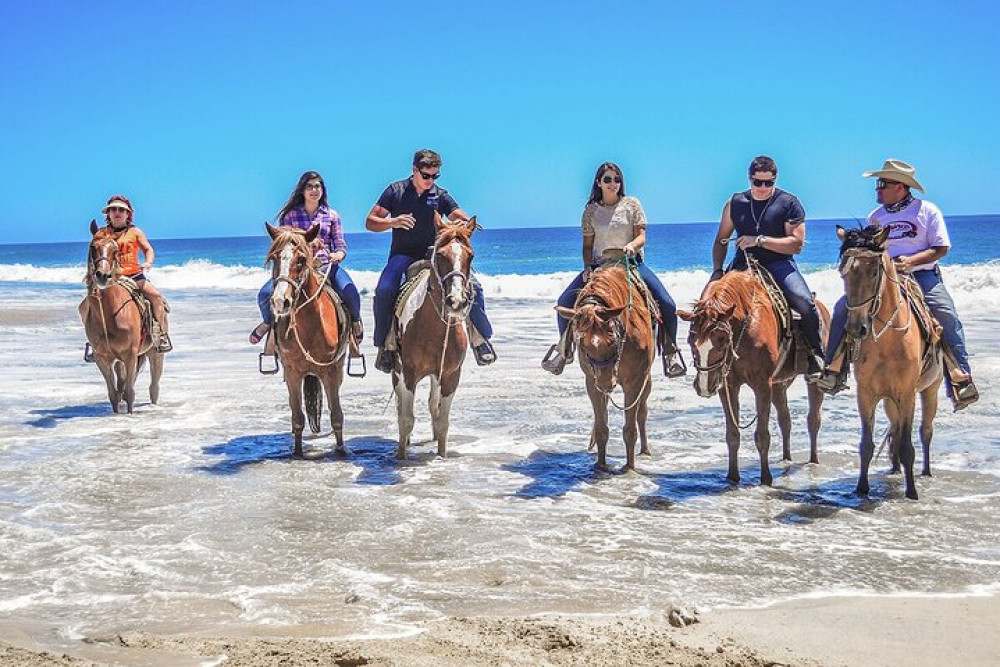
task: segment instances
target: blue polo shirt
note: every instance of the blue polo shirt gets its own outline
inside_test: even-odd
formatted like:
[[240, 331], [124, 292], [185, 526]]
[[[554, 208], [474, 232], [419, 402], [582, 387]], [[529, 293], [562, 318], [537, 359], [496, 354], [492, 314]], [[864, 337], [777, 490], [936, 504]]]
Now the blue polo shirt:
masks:
[[422, 194], [418, 194], [410, 177], [390, 184], [377, 200], [377, 205], [389, 211], [390, 216], [395, 217], [409, 212], [416, 219], [413, 229], [392, 229], [392, 240], [390, 255], [404, 254], [418, 259], [425, 257], [428, 247], [433, 245], [436, 237], [435, 212], [446, 217], [459, 207], [453, 197], [444, 189], [435, 184]]
[[[750, 190], [736, 193], [732, 196], [730, 204], [730, 215], [738, 235], [754, 237], [760, 235], [777, 238], [786, 237], [785, 223], [805, 222], [805, 212], [798, 198], [790, 193], [776, 188], [769, 201], [757, 201], [752, 199]], [[777, 260], [790, 258], [791, 255], [776, 252], [760, 247], [747, 248], [747, 253], [766, 265]], [[743, 259], [741, 252], [737, 252], [735, 260], [737, 266], [742, 267]]]

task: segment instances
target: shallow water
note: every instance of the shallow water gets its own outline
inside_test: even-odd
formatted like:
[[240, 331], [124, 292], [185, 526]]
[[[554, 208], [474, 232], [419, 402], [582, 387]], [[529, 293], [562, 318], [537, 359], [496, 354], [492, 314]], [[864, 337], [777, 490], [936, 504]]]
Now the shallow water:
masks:
[[[996, 539], [1000, 509], [1000, 431], [995, 390], [1000, 366], [996, 321], [983, 312], [966, 322], [983, 401], [963, 414], [950, 414], [943, 402], [933, 445], [934, 478], [918, 479], [919, 503], [903, 500], [901, 476], [887, 476], [885, 455], [875, 464], [870, 499], [855, 497], [857, 423], [853, 391], [825, 402], [819, 465], [806, 465], [805, 392], [800, 380], [791, 393], [794, 463], [780, 464], [780, 441], [772, 443], [773, 488], [761, 488], [751, 433], [743, 438], [740, 487], [727, 486], [722, 414], [717, 399], [698, 399], [689, 380], [654, 379], [649, 426], [653, 454], [629, 474], [596, 473], [588, 451], [590, 409], [578, 366], [554, 378], [537, 365], [555, 333], [550, 302], [494, 298], [490, 303], [500, 361], [479, 369], [469, 356], [454, 407], [448, 458], [437, 459], [435, 445], [417, 445], [407, 463], [394, 460], [396, 427], [388, 377], [372, 370], [364, 380], [346, 378], [342, 392], [349, 454], [335, 454], [328, 431], [308, 440], [305, 460], [292, 460], [286, 392], [280, 377], [256, 374], [256, 351], [244, 341], [257, 313], [247, 290], [172, 294], [174, 351], [167, 358], [159, 406], [148, 404], [147, 373], [140, 377], [136, 415], [112, 415], [97, 368], [81, 362], [83, 333], [75, 312], [80, 289], [0, 285], [2, 303], [55, 314], [0, 323], [3, 373], [0, 398], [0, 611], [11, 621], [34, 626], [39, 640], [56, 646], [124, 630], [221, 634], [260, 627], [322, 626], [330, 635], [403, 633], [419, 621], [453, 615], [561, 611], [644, 612], [674, 603], [704, 607], [760, 604], [798, 596], [861, 592], [974, 593], [1000, 589], [1000, 551]], [[416, 442], [430, 439], [426, 383], [419, 390]], [[616, 465], [623, 463], [620, 414], [613, 414], [611, 454]]]

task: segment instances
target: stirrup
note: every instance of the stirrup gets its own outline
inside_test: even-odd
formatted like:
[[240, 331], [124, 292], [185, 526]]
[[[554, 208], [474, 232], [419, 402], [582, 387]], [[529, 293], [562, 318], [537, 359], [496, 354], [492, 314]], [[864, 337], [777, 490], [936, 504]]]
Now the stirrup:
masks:
[[668, 378], [675, 378], [685, 376], [687, 372], [687, 367], [681, 351], [675, 344], [671, 344], [672, 350], [667, 350], [665, 344], [662, 349], [662, 362], [664, 375]]
[[[360, 378], [365, 377], [367, 372], [366, 359], [362, 353], [357, 356], [349, 355], [347, 361], [347, 375], [351, 377], [356, 377]], [[361, 363], [361, 371], [358, 373], [352, 372], [352, 361], [355, 359], [360, 359]]]
[[[273, 375], [278, 373], [279, 367], [278, 357], [276, 354], [272, 355], [265, 352], [259, 353], [258, 366], [259, 372], [264, 375]], [[273, 368], [265, 368], [265, 359], [272, 358], [273, 360]]]
[[376, 369], [382, 372], [389, 374], [395, 370], [396, 356], [397, 352], [394, 350], [389, 350], [384, 347], [380, 347], [375, 362]]
[[497, 357], [495, 350], [492, 345], [488, 340], [484, 340], [484, 342], [477, 346], [473, 346], [473, 352], [478, 366], [486, 366], [495, 362]]
[[173, 346], [168, 334], [165, 332], [161, 332], [159, 337], [159, 341], [157, 347], [157, 351], [160, 353], [167, 353], [173, 350]]
[[84, 354], [83, 358], [86, 363], [96, 363], [95, 355], [93, 349], [89, 342], [85, 342]]
[[567, 362], [566, 358], [559, 349], [559, 344], [553, 344], [550, 348], [543, 359], [541, 365], [543, 369], [555, 375], [560, 375], [563, 371]]
[[847, 388], [847, 372], [845, 368], [838, 372], [829, 369], [825, 369], [819, 379], [815, 381], [815, 385], [824, 393], [833, 396]]
[[956, 384], [952, 387], [953, 397], [953, 404], [955, 412], [961, 411], [979, 400], [979, 392], [971, 379]]

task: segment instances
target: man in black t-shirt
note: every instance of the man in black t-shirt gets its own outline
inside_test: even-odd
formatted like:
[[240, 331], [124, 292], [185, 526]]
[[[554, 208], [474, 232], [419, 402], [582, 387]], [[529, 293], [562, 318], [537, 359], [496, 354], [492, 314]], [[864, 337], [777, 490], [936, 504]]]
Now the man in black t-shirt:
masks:
[[787, 299], [790, 308], [800, 315], [800, 328], [811, 348], [812, 354], [808, 356], [807, 381], [814, 382], [823, 374], [824, 354], [820, 331], [820, 321], [813, 295], [798, 269], [793, 256], [801, 251], [805, 242], [805, 212], [797, 197], [775, 187], [778, 171], [775, 161], [767, 156], [758, 156], [751, 162], [748, 172], [751, 188], [734, 194], [724, 209], [712, 251], [713, 269], [711, 281], [722, 277], [729, 238], [736, 231], [736, 253], [729, 269], [743, 270], [747, 268], [746, 255], [752, 256], [772, 274]]
[[[414, 154], [411, 177], [390, 184], [383, 192], [367, 216], [366, 229], [380, 233], [392, 229], [392, 243], [387, 263], [380, 276], [374, 299], [374, 313], [375, 319], [374, 342], [379, 349], [375, 367], [389, 374], [395, 365], [395, 351], [383, 349], [392, 322], [395, 303], [409, 266], [427, 255], [427, 248], [434, 245], [437, 231], [437, 220], [444, 216], [452, 220], [468, 221], [469, 217], [446, 190], [437, 186], [442, 160], [436, 152], [422, 148]], [[478, 365], [487, 365], [496, 360], [496, 353], [489, 341], [492, 334], [492, 328], [486, 316], [481, 285], [473, 279], [475, 295], [470, 314], [472, 325], [483, 338], [483, 343], [472, 346]]]

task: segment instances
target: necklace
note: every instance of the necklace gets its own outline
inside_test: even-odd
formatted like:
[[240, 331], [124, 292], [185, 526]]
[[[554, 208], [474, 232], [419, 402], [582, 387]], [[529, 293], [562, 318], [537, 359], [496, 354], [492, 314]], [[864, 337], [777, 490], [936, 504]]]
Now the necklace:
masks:
[[759, 217], [754, 213], [754, 204], [755, 200], [750, 195], [750, 206], [751, 216], [755, 224], [755, 229], [759, 234], [760, 230], [760, 223], [764, 218], [767, 209], [773, 198], [774, 193], [773, 191], [768, 198], [763, 208]]

